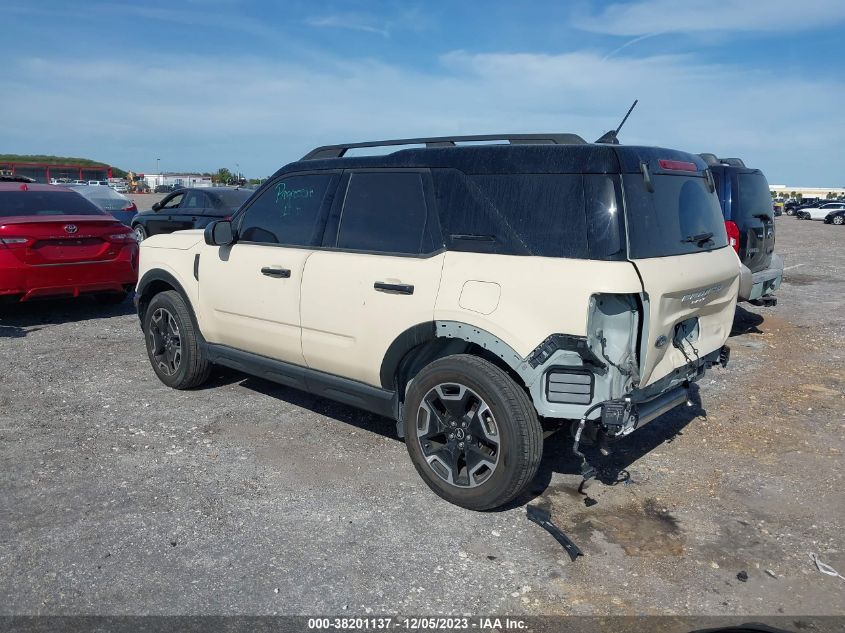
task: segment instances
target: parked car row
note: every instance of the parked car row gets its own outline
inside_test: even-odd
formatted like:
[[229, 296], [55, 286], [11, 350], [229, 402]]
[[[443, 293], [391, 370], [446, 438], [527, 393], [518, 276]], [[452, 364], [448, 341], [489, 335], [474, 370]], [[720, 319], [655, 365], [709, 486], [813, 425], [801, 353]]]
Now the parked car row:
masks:
[[828, 202], [814, 206], [801, 207], [795, 210], [794, 214], [797, 219], [812, 220], [821, 220], [828, 224], [845, 225], [845, 202]]

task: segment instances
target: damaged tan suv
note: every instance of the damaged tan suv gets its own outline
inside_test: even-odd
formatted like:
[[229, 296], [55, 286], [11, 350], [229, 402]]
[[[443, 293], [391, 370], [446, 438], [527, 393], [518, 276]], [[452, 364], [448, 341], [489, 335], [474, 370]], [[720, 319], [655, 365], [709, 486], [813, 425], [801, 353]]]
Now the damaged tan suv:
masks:
[[[600, 444], [628, 434], [688, 399], [688, 387], [712, 365], [725, 362], [738, 289], [739, 261], [728, 243], [721, 211], [706, 164], [696, 155], [666, 149], [586, 142], [578, 136], [566, 134], [411, 139], [321, 147], [276, 172], [230, 220], [217, 221], [205, 228], [152, 237], [142, 243], [137, 307], [152, 367], [163, 383], [181, 390], [201, 385], [217, 363], [393, 418], [419, 474], [437, 494], [453, 503], [476, 510], [496, 508], [515, 498], [534, 477], [541, 459], [545, 426], [571, 427], [576, 443], [587, 436]], [[349, 149], [411, 145], [379, 156], [347, 156]]]

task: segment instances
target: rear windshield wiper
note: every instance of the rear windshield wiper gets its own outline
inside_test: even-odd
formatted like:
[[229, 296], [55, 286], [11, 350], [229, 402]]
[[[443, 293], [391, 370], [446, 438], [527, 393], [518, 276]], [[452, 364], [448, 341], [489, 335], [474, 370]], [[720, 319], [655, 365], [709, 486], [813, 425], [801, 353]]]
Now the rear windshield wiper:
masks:
[[710, 241], [715, 234], [712, 232], [707, 232], [688, 236], [681, 240], [682, 242], [687, 243], [694, 243], [699, 246], [701, 246], [708, 241]]

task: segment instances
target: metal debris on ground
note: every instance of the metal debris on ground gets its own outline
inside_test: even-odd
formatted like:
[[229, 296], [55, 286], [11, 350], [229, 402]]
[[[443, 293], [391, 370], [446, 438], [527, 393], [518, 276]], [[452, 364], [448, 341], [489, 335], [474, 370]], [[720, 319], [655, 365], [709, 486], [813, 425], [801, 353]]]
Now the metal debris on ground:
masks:
[[549, 512], [541, 508], [528, 505], [526, 513], [529, 520], [539, 525], [551, 534], [563, 547], [569, 555], [572, 561], [576, 560], [578, 556], [584, 556], [583, 552], [551, 521]]
[[815, 553], [810, 553], [809, 556], [816, 566], [819, 571], [823, 574], [839, 578], [845, 580], [845, 576], [843, 576], [832, 567], [820, 561]]

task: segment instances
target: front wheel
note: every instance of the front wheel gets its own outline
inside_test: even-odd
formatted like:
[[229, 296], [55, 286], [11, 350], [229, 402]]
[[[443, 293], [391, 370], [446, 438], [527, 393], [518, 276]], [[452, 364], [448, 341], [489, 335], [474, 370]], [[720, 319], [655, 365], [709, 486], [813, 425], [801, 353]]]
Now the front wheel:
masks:
[[143, 327], [148, 355], [154, 371], [163, 383], [175, 389], [187, 389], [198, 386], [206, 381], [211, 371], [211, 366], [193, 323], [187, 304], [181, 295], [175, 291], [166, 291], [155, 295], [150, 302], [144, 315]]
[[435, 361], [419, 372], [410, 385], [405, 403], [404, 425], [407, 450], [419, 474], [434, 492], [449, 502], [472, 510], [488, 510], [504, 505], [519, 495], [535, 476], [542, 456], [542, 429], [527, 393], [503, 371], [486, 360], [471, 355], [454, 355]]

